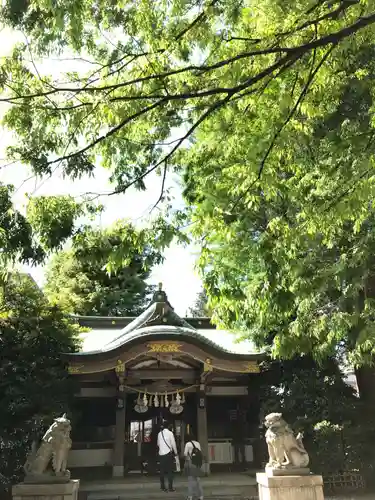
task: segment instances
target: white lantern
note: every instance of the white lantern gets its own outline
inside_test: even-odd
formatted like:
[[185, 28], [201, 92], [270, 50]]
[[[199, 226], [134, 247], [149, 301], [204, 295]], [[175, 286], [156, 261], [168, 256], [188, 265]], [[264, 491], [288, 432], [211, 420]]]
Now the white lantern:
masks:
[[154, 405], [156, 408], [159, 407], [159, 399], [157, 394], [156, 392], [154, 399]]
[[138, 413], [146, 413], [148, 411], [148, 407], [143, 405], [143, 404], [140, 405], [136, 404], [135, 407], [135, 411]]
[[182, 413], [183, 409], [183, 406], [181, 405], [177, 405], [175, 404], [170, 407], [170, 411], [171, 413], [176, 415]]

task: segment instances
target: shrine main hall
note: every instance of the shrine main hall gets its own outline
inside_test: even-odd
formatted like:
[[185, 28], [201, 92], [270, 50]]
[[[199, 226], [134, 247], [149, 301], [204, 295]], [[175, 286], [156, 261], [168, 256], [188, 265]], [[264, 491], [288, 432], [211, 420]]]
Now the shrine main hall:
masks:
[[77, 392], [73, 404], [72, 436], [73, 442], [68, 465], [72, 472], [87, 468], [92, 472], [106, 469], [114, 478], [139, 473], [151, 474], [157, 470], [156, 438], [162, 419], [172, 423], [179, 452], [182, 456], [187, 432], [192, 431], [200, 442], [206, 461], [206, 472], [239, 470], [258, 467], [262, 459], [258, 446], [260, 438], [259, 393], [260, 364], [265, 354], [256, 350], [250, 341], [236, 342], [235, 334], [216, 329], [207, 318], [181, 318], [175, 312], [160, 285], [149, 306], [139, 317], [97, 317], [77, 316], [76, 320], [86, 330], [82, 335], [82, 347], [80, 352], [66, 355], [70, 373], [76, 383]]

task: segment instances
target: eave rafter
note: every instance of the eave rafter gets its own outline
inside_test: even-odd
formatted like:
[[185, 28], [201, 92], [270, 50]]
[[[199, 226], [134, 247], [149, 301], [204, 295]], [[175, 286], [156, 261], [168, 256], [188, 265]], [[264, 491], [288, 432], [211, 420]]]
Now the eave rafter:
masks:
[[191, 359], [193, 364], [199, 364], [203, 365], [203, 373], [209, 373], [215, 369], [223, 372], [242, 373], [259, 373], [258, 356], [253, 355], [245, 356], [241, 355], [237, 356], [223, 357], [220, 352], [210, 352], [198, 343], [183, 341], [163, 341], [145, 342], [141, 343], [137, 341], [127, 349], [123, 347], [114, 351], [100, 353], [96, 353], [90, 356], [84, 355], [70, 355], [68, 359], [70, 367], [70, 372], [74, 374], [85, 373], [92, 373], [114, 369], [120, 363], [128, 368], [147, 357], [154, 358], [156, 353], [165, 355], [169, 354], [172, 358], [177, 360], [183, 356], [183, 359]]

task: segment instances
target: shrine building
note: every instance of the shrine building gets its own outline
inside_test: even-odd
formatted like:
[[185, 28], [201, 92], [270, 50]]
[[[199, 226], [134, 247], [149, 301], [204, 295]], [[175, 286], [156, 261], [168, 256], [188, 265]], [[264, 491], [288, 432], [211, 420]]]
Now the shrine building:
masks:
[[97, 317], [77, 316], [77, 322], [88, 330], [82, 336], [82, 352], [67, 355], [70, 373], [77, 385], [77, 392], [74, 403], [72, 436], [73, 442], [68, 465], [72, 471], [84, 468], [94, 471], [105, 467], [111, 475], [121, 477], [127, 474], [156, 471], [157, 465], [156, 437], [162, 420], [166, 420], [173, 425], [179, 454], [183, 455], [186, 433], [192, 430], [201, 444], [203, 453], [207, 457], [206, 472], [258, 467], [260, 463], [257, 447], [260, 435], [259, 399], [256, 388], [260, 375], [260, 364], [265, 357], [263, 353], [256, 350], [250, 341], [237, 342], [234, 334], [216, 329], [207, 318], [180, 318], [174, 310], [160, 284], [150, 305], [138, 318], [122, 317]]

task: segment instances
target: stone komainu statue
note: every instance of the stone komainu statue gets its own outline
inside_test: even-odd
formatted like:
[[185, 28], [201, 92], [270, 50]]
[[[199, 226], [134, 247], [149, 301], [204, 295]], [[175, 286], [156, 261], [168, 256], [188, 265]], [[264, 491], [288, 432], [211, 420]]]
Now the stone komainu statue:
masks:
[[67, 462], [68, 454], [72, 444], [70, 436], [71, 425], [65, 414], [63, 416], [55, 419], [54, 422], [44, 435], [38, 449], [35, 442], [25, 464], [24, 468], [26, 475], [25, 482], [48, 481], [57, 481], [61, 482], [70, 480], [70, 473], [67, 469]]
[[306, 468], [309, 463], [309, 457], [304, 447], [302, 440], [303, 435], [299, 434], [295, 437], [292, 430], [282, 417], [282, 413], [271, 413], [265, 417], [265, 425], [267, 429], [265, 436], [268, 447], [269, 457], [269, 461], [266, 467], [271, 467], [276, 469], [296, 467], [297, 468]]

